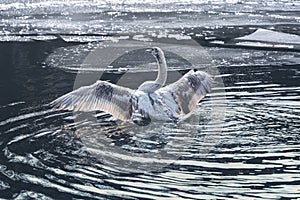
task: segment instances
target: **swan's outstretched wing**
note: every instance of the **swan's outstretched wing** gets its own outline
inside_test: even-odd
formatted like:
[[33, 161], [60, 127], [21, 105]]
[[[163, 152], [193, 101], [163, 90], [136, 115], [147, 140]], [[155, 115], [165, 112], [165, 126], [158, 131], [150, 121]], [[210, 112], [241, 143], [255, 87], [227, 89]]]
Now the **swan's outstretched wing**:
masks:
[[130, 119], [132, 114], [132, 109], [131, 100], [134, 90], [116, 85], [105, 81], [99, 81], [89, 86], [85, 86], [66, 94], [62, 96], [50, 103], [53, 107], [62, 110], [87, 111], [101, 110], [106, 112], [121, 120], [126, 121]]
[[182, 114], [187, 114], [191, 112], [195, 108], [198, 103], [205, 95], [211, 91], [213, 81], [210, 75], [202, 71], [191, 70], [177, 81], [167, 86], [157, 90], [157, 93], [164, 97], [171, 97], [175, 101], [178, 106], [178, 111], [184, 113]]

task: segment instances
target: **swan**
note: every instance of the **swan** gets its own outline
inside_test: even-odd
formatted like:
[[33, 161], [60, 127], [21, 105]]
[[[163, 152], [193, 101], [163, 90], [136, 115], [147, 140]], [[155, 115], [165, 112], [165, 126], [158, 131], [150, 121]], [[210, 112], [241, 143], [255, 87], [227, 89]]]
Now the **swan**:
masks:
[[145, 51], [150, 51], [155, 58], [158, 66], [158, 73], [157, 78], [153, 81], [147, 81], [140, 85], [136, 91], [132, 89], [113, 84], [109, 82], [100, 80], [91, 85], [81, 87], [58, 98], [51, 102], [50, 104], [54, 109], [80, 111], [91, 111], [100, 110], [110, 114], [114, 117], [124, 121], [131, 121], [136, 122], [136, 119], [154, 121], [176, 121], [181, 119], [193, 111], [201, 99], [205, 97], [205, 95], [211, 91], [212, 83], [213, 82], [211, 76], [205, 72], [193, 69], [191, 70], [174, 83], [164, 86], [167, 78], [167, 66], [165, 56], [161, 48], [157, 47], [153, 47]]

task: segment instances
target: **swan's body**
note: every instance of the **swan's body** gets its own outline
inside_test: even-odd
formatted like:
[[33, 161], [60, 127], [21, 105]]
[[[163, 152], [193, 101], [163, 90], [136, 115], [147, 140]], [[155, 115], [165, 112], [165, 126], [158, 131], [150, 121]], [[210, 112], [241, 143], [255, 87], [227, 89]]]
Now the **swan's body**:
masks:
[[50, 103], [53, 107], [63, 110], [87, 111], [100, 110], [104, 111], [123, 121], [128, 121], [138, 116], [140, 118], [145, 119], [167, 121], [173, 121], [178, 119], [194, 110], [198, 103], [211, 89], [212, 79], [207, 73], [195, 70], [191, 70], [177, 81], [164, 87], [167, 77], [167, 64], [163, 53], [161, 49], [157, 47], [152, 48], [152, 53], [157, 61], [159, 69], [158, 75], [155, 81], [147, 81], [140, 85], [138, 89], [134, 90], [113, 84], [106, 81], [98, 81], [92, 85], [83, 87], [66, 94]]

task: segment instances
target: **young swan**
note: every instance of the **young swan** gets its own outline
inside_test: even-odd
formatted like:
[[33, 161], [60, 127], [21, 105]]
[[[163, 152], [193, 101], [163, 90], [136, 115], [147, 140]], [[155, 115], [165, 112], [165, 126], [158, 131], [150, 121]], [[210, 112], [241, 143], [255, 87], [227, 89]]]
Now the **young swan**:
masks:
[[150, 51], [155, 58], [158, 64], [158, 73], [157, 78], [153, 81], [146, 81], [136, 90], [120, 86], [104, 81], [99, 81], [89, 86], [85, 86], [64, 95], [50, 103], [55, 108], [62, 110], [85, 111], [90, 111], [101, 110], [110, 114], [119, 119], [125, 121], [134, 120], [135, 116], [139, 115], [141, 119], [164, 121], [175, 121], [186, 116], [194, 110], [200, 100], [205, 97], [205, 95], [211, 91], [212, 83], [213, 82], [211, 76], [205, 72], [195, 70], [191, 70], [174, 83], [164, 86], [167, 78], [167, 66], [163, 51], [158, 47], [153, 47]]

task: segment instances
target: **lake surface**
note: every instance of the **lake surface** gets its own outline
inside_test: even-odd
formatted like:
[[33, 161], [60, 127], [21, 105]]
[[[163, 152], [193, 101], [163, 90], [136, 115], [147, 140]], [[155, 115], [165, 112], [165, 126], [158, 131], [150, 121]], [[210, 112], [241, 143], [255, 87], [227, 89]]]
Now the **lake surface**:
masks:
[[[98, 1], [21, 1], [5, 0], [0, 3], [0, 58], [1, 62], [0, 75], [0, 198], [7, 199], [202, 199], [294, 199], [300, 197], [300, 55], [299, 3], [295, 1], [215, 1], [164, 3], [144, 1], [143, 5], [130, 1], [121, 4], [113, 1], [102, 2]], [[100, 78], [136, 89], [143, 80], [155, 77], [156, 67], [154, 58], [144, 53], [144, 49], [150, 42], [165, 47], [169, 70], [168, 83], [175, 81], [191, 68], [196, 67], [210, 72], [216, 77], [216, 83], [213, 92], [200, 103], [193, 115], [181, 124], [163, 123], [146, 126], [118, 122], [103, 112], [84, 113], [52, 110], [48, 105], [52, 100], [82, 85], [86, 85]], [[102, 45], [108, 44], [116, 49], [112, 54]], [[129, 47], [129, 51], [119, 55], [118, 50]]]

